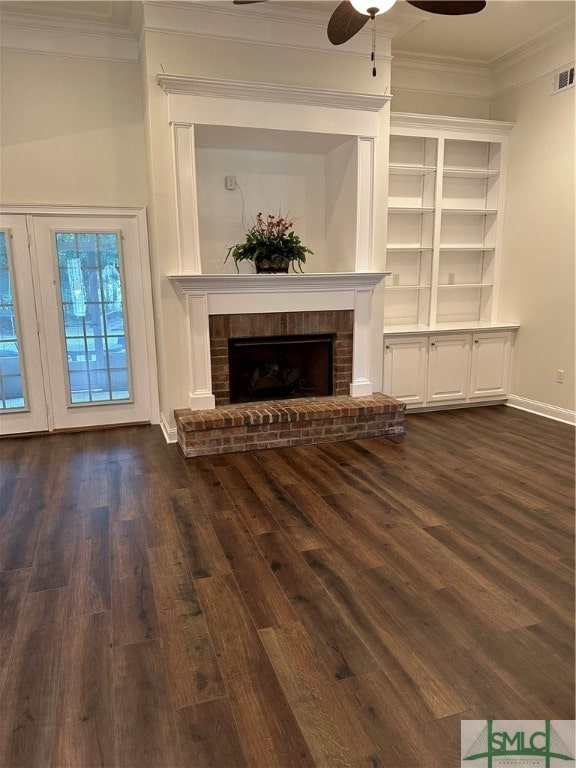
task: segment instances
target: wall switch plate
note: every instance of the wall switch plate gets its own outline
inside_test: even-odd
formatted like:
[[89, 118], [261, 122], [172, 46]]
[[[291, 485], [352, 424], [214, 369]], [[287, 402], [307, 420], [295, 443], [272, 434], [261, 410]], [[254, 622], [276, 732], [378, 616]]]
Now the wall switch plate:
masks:
[[226, 187], [227, 190], [235, 190], [236, 188], [236, 177], [233, 175], [229, 175], [225, 177]]
[[392, 281], [394, 286], [398, 286], [400, 283], [400, 277], [399, 273], [394, 273], [392, 276]]
[[448, 284], [450, 285], [454, 285], [455, 283], [455, 273], [452, 272], [448, 274]]
[[565, 371], [560, 369], [557, 372], [556, 380], [558, 384], [563, 384], [565, 379]]

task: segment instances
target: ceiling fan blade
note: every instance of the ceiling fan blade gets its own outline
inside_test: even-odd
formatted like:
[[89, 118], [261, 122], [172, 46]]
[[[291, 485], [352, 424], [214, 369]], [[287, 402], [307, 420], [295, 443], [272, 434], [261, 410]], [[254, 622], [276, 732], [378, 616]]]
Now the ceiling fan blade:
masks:
[[464, 15], [478, 13], [486, 7], [486, 0], [405, 0], [411, 5], [422, 10], [432, 13], [444, 15]]
[[348, 41], [365, 26], [370, 17], [355, 10], [348, 0], [343, 0], [337, 7], [333, 13], [328, 23], [327, 32], [330, 42], [335, 45], [339, 45]]

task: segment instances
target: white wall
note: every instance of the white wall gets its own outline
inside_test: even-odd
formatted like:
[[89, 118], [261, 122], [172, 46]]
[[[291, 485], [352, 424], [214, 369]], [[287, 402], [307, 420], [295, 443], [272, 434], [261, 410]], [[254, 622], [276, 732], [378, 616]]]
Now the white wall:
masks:
[[2, 81], [0, 108], [2, 117], [1, 146], [1, 184], [2, 202], [12, 204], [54, 204], [120, 206], [142, 206], [147, 204], [147, 191], [141, 81], [138, 64], [3, 50], [1, 55]]
[[[229, 247], [243, 241], [246, 230], [255, 223], [257, 213], [280, 215], [293, 221], [295, 230], [302, 242], [315, 253], [307, 256], [306, 272], [326, 272], [325, 191], [325, 159], [323, 155], [274, 151], [266, 152], [254, 150], [197, 148], [196, 166], [200, 239], [203, 273], [236, 272], [233, 260], [224, 261]], [[226, 175], [235, 175], [239, 187], [233, 191], [225, 190]], [[253, 271], [250, 265], [240, 263], [240, 272]]]
[[[517, 321], [522, 325], [515, 347], [512, 378], [513, 403], [567, 418], [575, 409], [574, 266], [574, 89], [552, 95], [552, 75], [547, 75], [499, 96], [494, 101], [491, 115], [494, 119], [516, 121], [509, 142], [501, 298], [504, 319]], [[556, 383], [557, 369], [565, 370], [565, 384]]]

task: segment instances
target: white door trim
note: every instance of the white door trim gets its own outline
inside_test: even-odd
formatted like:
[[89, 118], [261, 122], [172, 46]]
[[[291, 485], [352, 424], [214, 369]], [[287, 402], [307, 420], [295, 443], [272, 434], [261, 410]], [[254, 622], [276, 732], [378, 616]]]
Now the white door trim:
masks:
[[[136, 251], [140, 260], [141, 290], [144, 331], [144, 343], [147, 362], [147, 384], [150, 401], [150, 423], [159, 423], [160, 419], [158, 380], [158, 371], [156, 351], [152, 289], [146, 213], [146, 209], [138, 207], [124, 207], [120, 208], [106, 207], [81, 206], [11, 205], [0, 205], [0, 214], [17, 214], [28, 216], [29, 228], [32, 232], [31, 219], [45, 217], [63, 218], [91, 217], [96, 221], [108, 218], [131, 220], [134, 224], [138, 240]], [[32, 252], [32, 263], [34, 286], [37, 296], [41, 296], [39, 281], [37, 253]], [[47, 348], [41, 335], [42, 360], [45, 366], [47, 359]], [[49, 417], [49, 429], [54, 429], [53, 419]], [[31, 249], [34, 251], [34, 242]]]

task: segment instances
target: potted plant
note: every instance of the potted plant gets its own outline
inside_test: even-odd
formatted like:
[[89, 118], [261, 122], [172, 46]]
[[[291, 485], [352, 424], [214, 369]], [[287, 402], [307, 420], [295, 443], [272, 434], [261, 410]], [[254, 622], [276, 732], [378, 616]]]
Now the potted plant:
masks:
[[299, 237], [293, 230], [293, 222], [283, 217], [269, 214], [266, 219], [260, 211], [256, 217], [256, 223], [248, 229], [246, 233], [245, 242], [229, 247], [226, 259], [233, 257], [237, 269], [240, 261], [250, 261], [254, 263], [257, 273], [287, 273], [290, 266], [296, 271], [295, 264], [302, 273], [302, 264], [306, 262], [306, 254], [313, 254], [311, 250], [303, 245]]

